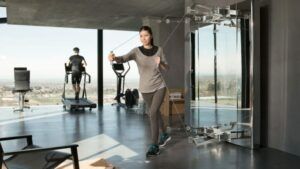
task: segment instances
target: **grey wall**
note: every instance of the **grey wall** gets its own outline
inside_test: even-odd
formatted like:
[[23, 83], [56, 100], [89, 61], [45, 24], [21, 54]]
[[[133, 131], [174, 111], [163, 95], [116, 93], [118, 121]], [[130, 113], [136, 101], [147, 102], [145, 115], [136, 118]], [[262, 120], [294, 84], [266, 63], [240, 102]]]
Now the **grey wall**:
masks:
[[[163, 73], [166, 82], [168, 87], [171, 88], [184, 88], [184, 22], [181, 22], [179, 26], [177, 22], [172, 22], [168, 24], [164, 23], [165, 22], [158, 23], [157, 20], [153, 20], [149, 19], [145, 18], [147, 19], [144, 19], [144, 25], [150, 25], [153, 30], [154, 41], [156, 45], [162, 46], [167, 60], [170, 67], [168, 71]], [[175, 31], [172, 35], [170, 34], [174, 31]], [[178, 25], [176, 29], [174, 28]]]
[[264, 94], [268, 96], [263, 96], [265, 103], [262, 108], [266, 111], [261, 113], [267, 116], [262, 122], [265, 123], [267, 128], [265, 134], [266, 134], [265, 143], [268, 147], [274, 148], [294, 154], [300, 155], [300, 136], [299, 132], [300, 126], [300, 59], [300, 46], [299, 48], [300, 40], [300, 18], [299, 20], [300, 12], [299, 8], [300, 4], [300, 0], [269, 0], [269, 2], [263, 4], [268, 6], [269, 10], [268, 16], [269, 22], [267, 36], [263, 35], [261, 36], [268, 39], [268, 45], [265, 49], [268, 51], [261, 51], [269, 56], [261, 55], [262, 59], [266, 59], [267, 67], [267, 76], [261, 81], [266, 85]]
[[184, 53], [184, 22], [182, 22], [177, 28], [175, 32], [169, 37], [171, 38], [167, 37], [169, 36], [177, 25], [179, 23], [174, 23], [171, 25], [169, 24], [168, 26], [161, 24], [160, 30], [161, 44], [162, 46], [164, 42], [169, 38], [168, 42], [165, 44], [164, 49], [166, 56], [167, 54], [167, 59], [170, 66], [170, 69], [165, 75], [166, 82], [169, 87], [176, 88], [184, 88], [184, 64], [185, 66], [184, 58], [185, 54]]
[[[190, 36], [191, 30], [191, 21], [189, 18], [187, 23], [186, 21], [184, 33], [185, 35], [184, 43], [185, 47], [185, 54], [184, 63], [185, 61], [184, 70], [185, 89], [185, 122], [189, 127], [191, 124], [192, 119], [191, 110], [190, 112], [192, 90], [191, 89], [192, 84], [191, 83], [191, 55], [192, 57], [191, 48], [191, 34]], [[185, 9], [193, 4], [193, 0], [185, 0]]]

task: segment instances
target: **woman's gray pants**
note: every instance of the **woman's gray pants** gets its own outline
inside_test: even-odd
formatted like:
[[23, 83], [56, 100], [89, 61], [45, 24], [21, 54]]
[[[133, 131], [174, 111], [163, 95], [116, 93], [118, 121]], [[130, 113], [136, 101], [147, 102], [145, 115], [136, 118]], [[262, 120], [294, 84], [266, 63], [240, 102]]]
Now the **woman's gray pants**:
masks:
[[160, 128], [163, 133], [167, 132], [166, 131], [165, 126], [164, 127], [163, 121], [160, 110], [160, 107], [163, 101], [165, 95], [166, 89], [165, 87], [151, 93], [142, 93], [143, 98], [146, 103], [147, 109], [147, 114], [148, 114], [150, 118], [150, 122], [152, 138], [152, 144], [158, 144], [159, 130]]

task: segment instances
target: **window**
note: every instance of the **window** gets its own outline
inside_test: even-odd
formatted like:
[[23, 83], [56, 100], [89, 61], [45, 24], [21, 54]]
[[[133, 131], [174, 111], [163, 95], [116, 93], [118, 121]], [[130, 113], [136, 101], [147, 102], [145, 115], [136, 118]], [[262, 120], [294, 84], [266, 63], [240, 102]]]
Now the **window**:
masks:
[[[241, 83], [241, 55], [240, 30], [235, 27], [230, 27], [226, 25], [227, 20], [216, 25], [216, 35], [214, 38], [214, 25], [210, 25], [199, 28], [195, 33], [195, 67], [196, 73], [195, 88], [197, 104], [205, 106], [213, 104], [217, 104], [220, 106], [237, 106], [239, 103]], [[216, 53], [216, 61], [214, 56]], [[216, 47], [214, 44], [216, 41]]]
[[0, 7], [0, 18], [4, 18], [8, 16], [7, 15], [6, 7]]
[[205, 102], [212, 102], [214, 98], [214, 48], [213, 25], [209, 25], [198, 29], [198, 31], [196, 31], [196, 51], [195, 49], [196, 55], [196, 63], [195, 67], [196, 71], [196, 97], [200, 104], [208, 104]]
[[[0, 27], [0, 60], [1, 64], [0, 69], [0, 106], [13, 106], [17, 104], [17, 95], [13, 95], [11, 91], [14, 85], [14, 76], [13, 72], [14, 68], [19, 66], [26, 67], [30, 70], [31, 76], [31, 86], [34, 90], [27, 95], [30, 101], [30, 105], [48, 105], [61, 104], [61, 97], [65, 75], [64, 64], [73, 53], [72, 49], [75, 47], [80, 47], [80, 54], [84, 56], [88, 64], [87, 71], [92, 77], [92, 83], [87, 85], [87, 92], [89, 99], [95, 101], [97, 97], [97, 62], [97, 30], [82, 29], [60, 28], [29, 26], [22, 26], [2, 24]], [[67, 86], [67, 97], [74, 97], [74, 93], [72, 89], [70, 82]]]
[[[103, 41], [104, 47], [103, 53], [104, 53], [103, 63], [104, 83], [104, 104], [110, 104], [116, 102], [114, 99], [117, 93], [117, 77], [112, 69], [112, 67], [107, 57], [109, 53], [112, 50], [117, 47], [119, 47], [113, 51], [116, 56], [120, 56], [125, 54], [129, 52], [133, 48], [141, 45], [140, 43], [139, 36], [138, 32], [132, 31], [123, 31], [107, 30], [103, 30], [104, 37]], [[138, 88], [139, 80], [139, 76], [137, 66], [134, 61], [129, 61], [130, 69], [128, 73], [125, 78], [125, 86], [124, 93], [127, 88], [131, 89]], [[126, 70], [128, 67], [126, 63], [123, 64]], [[124, 100], [121, 101], [124, 103]]]
[[217, 62], [218, 84], [218, 101], [219, 105], [234, 106], [234, 107], [240, 105], [239, 97], [240, 99], [241, 79], [241, 41], [240, 37], [241, 33], [240, 30], [233, 27], [225, 26], [228, 25], [230, 21], [225, 21], [216, 27], [218, 31], [217, 34]]

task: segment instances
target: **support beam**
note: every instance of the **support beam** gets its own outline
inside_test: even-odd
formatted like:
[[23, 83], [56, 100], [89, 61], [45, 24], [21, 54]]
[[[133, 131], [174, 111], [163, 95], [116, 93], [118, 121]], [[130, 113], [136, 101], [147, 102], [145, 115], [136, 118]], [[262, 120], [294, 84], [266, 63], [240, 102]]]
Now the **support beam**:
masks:
[[191, 108], [191, 97], [192, 93], [191, 86], [191, 71], [190, 73], [191, 67], [191, 44], [191, 31], [190, 20], [188, 17], [184, 26], [184, 36], [185, 34], [184, 40], [185, 38], [184, 45], [184, 77], [185, 95], [184, 94], [185, 101], [185, 115], [184, 120], [185, 118], [185, 124], [189, 126], [190, 125], [192, 125], [192, 116], [190, 106]]
[[260, 119], [261, 121], [260, 115], [261, 117], [260, 100], [261, 96], [260, 95], [260, 86], [261, 88], [260, 81], [260, 33], [260, 1], [258, 0], [252, 0], [251, 9], [252, 7], [251, 20], [251, 26], [252, 26], [250, 39], [252, 44], [251, 43], [252, 48], [250, 58], [250, 65], [252, 66], [250, 70], [250, 99], [253, 103], [249, 105], [253, 112], [252, 113], [253, 117], [251, 118], [253, 119], [252, 124], [253, 128], [252, 137], [252, 148], [258, 148], [260, 145], [260, 124], [261, 126]]
[[219, 103], [218, 102], [218, 93], [217, 95], [218, 87], [217, 71], [217, 33], [216, 24], [214, 24], [214, 28], [213, 32], [214, 38], [214, 90], [215, 100], [215, 104]]
[[97, 60], [98, 65], [97, 68], [97, 76], [98, 74], [97, 83], [97, 88], [98, 94], [97, 92], [98, 100], [98, 108], [101, 108], [103, 105], [103, 30], [98, 30], [97, 33], [97, 53], [98, 51]]
[[241, 19], [241, 43], [242, 49], [241, 47], [241, 52], [242, 60], [241, 58], [242, 72], [242, 78], [241, 97], [241, 107], [244, 108], [249, 108], [250, 106], [250, 80], [249, 82], [250, 76], [250, 40], [249, 33], [250, 35], [249, 28], [249, 19]]
[[195, 74], [196, 76], [195, 63], [195, 48], [196, 50], [195, 45], [195, 33], [192, 32], [191, 35], [191, 89], [192, 91], [191, 95], [191, 99], [194, 100], [196, 99], [196, 78]]

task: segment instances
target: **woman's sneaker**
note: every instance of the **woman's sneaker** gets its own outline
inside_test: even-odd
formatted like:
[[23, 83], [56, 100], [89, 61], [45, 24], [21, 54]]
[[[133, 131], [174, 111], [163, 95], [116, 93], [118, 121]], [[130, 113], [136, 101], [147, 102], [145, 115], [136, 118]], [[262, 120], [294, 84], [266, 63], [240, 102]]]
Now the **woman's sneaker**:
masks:
[[159, 155], [160, 152], [159, 147], [158, 145], [154, 144], [152, 144], [149, 148], [147, 153], [146, 154], [147, 158], [148, 157]]
[[171, 139], [171, 137], [166, 133], [162, 134], [161, 133], [159, 143], [159, 147], [164, 147]]

